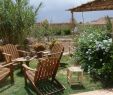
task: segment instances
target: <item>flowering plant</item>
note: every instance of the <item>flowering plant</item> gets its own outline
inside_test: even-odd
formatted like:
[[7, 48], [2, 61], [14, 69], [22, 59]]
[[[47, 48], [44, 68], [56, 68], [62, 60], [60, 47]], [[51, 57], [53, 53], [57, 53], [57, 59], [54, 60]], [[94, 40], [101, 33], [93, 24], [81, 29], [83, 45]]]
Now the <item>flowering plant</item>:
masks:
[[109, 81], [107, 80], [113, 81], [113, 44], [112, 39], [111, 37], [106, 34], [108, 34], [105, 30], [93, 28], [89, 28], [87, 29], [82, 33], [80, 35], [77, 42], [78, 44], [78, 46], [75, 53], [75, 58], [80, 61], [81, 64], [85, 71], [86, 71], [91, 75], [96, 78], [101, 79], [103, 80], [101, 81]]

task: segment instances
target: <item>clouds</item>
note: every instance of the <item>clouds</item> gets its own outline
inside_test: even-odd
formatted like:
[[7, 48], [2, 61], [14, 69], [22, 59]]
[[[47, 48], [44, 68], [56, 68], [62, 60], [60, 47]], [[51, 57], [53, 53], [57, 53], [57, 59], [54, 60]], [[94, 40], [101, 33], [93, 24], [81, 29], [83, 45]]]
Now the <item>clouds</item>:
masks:
[[55, 0], [57, 1], [51, 0], [44, 0], [46, 1], [42, 0], [43, 4], [43, 5], [38, 16], [38, 21], [43, 21], [41, 20], [47, 19], [52, 22], [64, 22], [69, 21], [70, 17], [70, 16], [69, 12], [66, 11], [67, 9], [75, 5], [75, 3], [74, 5], [75, 0], [71, 0], [71, 3], [70, 0]]
[[75, 2], [76, 4], [75, 0], [30, 0], [30, 4], [36, 7], [39, 3], [39, 2], [43, 2], [43, 4], [41, 8], [39, 13], [38, 18], [38, 19], [36, 20], [41, 21], [45, 19], [47, 19], [52, 22], [65, 22], [69, 21], [70, 17], [70, 15], [68, 11], [65, 11], [68, 9], [75, 6]]
[[[71, 18], [71, 16], [70, 12], [66, 11], [67, 9], [80, 5], [84, 3], [86, 3], [90, 1], [93, 1], [91, 0], [30, 0], [30, 4], [34, 6], [35, 7], [41, 2], [43, 2], [43, 4], [39, 12], [39, 16], [38, 14], [37, 19], [38, 22], [44, 20], [44, 19], [48, 19], [49, 21], [54, 23], [55, 22], [69, 22]], [[85, 21], [89, 21], [96, 18], [97, 16], [97, 18], [103, 16], [103, 15], [107, 15], [104, 11], [103, 13], [99, 12], [101, 13], [97, 12], [96, 13], [94, 12], [95, 13], [91, 12], [90, 13], [88, 12], [86, 13], [84, 13], [84, 15]], [[82, 21], [82, 17], [81, 13], [75, 13], [75, 17], [78, 21]], [[112, 14], [111, 12], [110, 15]], [[108, 14], [109, 16], [109, 13]]]

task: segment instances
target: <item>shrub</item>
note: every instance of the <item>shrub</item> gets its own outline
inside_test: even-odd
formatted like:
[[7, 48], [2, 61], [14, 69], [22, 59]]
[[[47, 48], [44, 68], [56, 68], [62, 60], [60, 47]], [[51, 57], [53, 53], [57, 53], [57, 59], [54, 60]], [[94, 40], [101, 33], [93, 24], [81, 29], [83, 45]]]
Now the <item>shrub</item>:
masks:
[[33, 47], [35, 51], [39, 52], [40, 51], [44, 51], [45, 50], [45, 46], [42, 44], [38, 43], [32, 46]]
[[49, 49], [51, 50], [54, 45], [57, 41], [56, 40], [52, 40], [49, 44]]
[[111, 38], [106, 34], [108, 34], [104, 29], [94, 28], [91, 27], [87, 29], [82, 33], [80, 34], [80, 38], [79, 36], [77, 43], [78, 41], [78, 46], [75, 53], [76, 53], [76, 56], [75, 57], [77, 61], [80, 61], [80, 63], [84, 69], [84, 70], [88, 72], [92, 77], [100, 79], [100, 80], [105, 82], [105, 81], [109, 82], [113, 81], [113, 47], [112, 38]]
[[35, 10], [32, 6], [29, 5], [29, 1], [27, 0], [0, 0], [0, 30], [1, 28], [0, 33], [0, 40], [1, 38], [4, 42], [5, 43], [21, 44], [23, 44], [23, 43], [25, 39], [28, 35], [31, 30], [32, 27], [35, 23], [37, 14], [39, 9], [42, 4], [41, 2]]
[[71, 34], [71, 30], [70, 29], [66, 29], [63, 31], [65, 35], [70, 35]]
[[36, 52], [40, 52], [41, 53], [37, 53], [37, 57], [40, 58], [42, 57], [42, 53], [39, 51], [44, 51], [45, 49], [45, 48], [44, 44], [38, 43], [32, 46]]
[[55, 35], [61, 35], [62, 33], [60, 32], [63, 32], [59, 29], [58, 28], [55, 32]]

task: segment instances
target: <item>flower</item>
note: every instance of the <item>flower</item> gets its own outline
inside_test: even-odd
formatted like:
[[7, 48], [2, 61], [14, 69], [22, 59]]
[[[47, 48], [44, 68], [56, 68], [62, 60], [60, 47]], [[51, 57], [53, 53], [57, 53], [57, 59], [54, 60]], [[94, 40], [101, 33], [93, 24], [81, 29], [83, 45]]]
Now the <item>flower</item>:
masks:
[[108, 42], [112, 43], [112, 38], [111, 38], [107, 40], [110, 41]]
[[109, 41], [107, 40], [103, 40], [103, 43], [107, 43]]
[[91, 58], [91, 57], [89, 57], [88, 59], [90, 62]]
[[102, 62], [102, 59], [100, 59], [100, 62]]
[[87, 50], [86, 54], [90, 53], [88, 52]]

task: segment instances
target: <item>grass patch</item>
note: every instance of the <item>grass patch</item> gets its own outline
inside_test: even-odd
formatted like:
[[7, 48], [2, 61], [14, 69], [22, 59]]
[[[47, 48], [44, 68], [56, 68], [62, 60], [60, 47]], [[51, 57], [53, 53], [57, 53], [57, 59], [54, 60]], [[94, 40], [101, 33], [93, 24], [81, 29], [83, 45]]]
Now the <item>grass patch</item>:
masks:
[[[71, 58], [68, 56], [64, 56], [61, 60], [61, 65], [59, 69], [56, 77], [66, 88], [67, 89], [63, 91], [65, 92], [59, 95], [67, 95], [75, 93], [82, 92], [90, 91], [100, 89], [102, 88], [102, 86], [100, 82], [95, 82], [88, 76], [90, 75], [84, 74], [83, 85], [81, 86], [82, 85], [78, 85], [70, 86], [67, 82], [67, 74], [66, 70], [68, 66], [69, 67], [71, 64], [72, 66], [71, 62]], [[24, 82], [24, 77], [22, 73], [20, 73], [20, 69], [18, 69], [14, 71], [14, 77], [15, 81], [14, 85], [11, 85], [10, 83], [10, 79], [5, 80], [3, 83], [0, 83], [0, 95], [36, 95], [36, 94], [32, 88], [33, 87], [29, 84], [28, 86], [30, 86], [26, 88]], [[35, 60], [33, 61], [31, 61], [30, 67], [31, 67], [35, 68], [38, 62]]]

